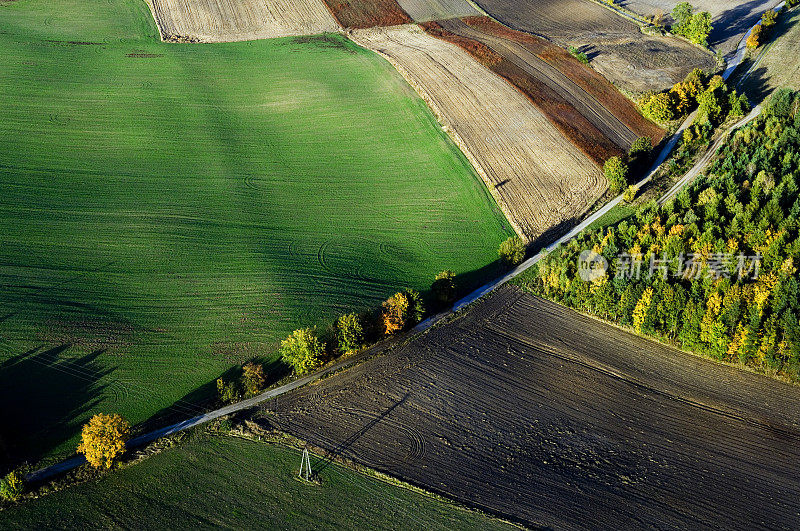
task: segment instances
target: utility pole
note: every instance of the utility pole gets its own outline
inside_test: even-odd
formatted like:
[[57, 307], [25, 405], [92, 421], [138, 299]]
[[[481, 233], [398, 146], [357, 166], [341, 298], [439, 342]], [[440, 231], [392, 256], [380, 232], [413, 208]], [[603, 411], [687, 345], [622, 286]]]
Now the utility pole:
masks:
[[312, 471], [311, 469], [309, 453], [307, 447], [303, 451], [301, 458], [301, 462], [299, 474], [300, 478], [307, 482], [311, 482]]

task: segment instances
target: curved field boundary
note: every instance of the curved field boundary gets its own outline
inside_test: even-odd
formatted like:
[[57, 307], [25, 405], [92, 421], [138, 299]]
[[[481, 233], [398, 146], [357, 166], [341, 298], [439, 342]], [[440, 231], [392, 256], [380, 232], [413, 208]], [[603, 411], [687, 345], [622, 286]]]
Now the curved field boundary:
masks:
[[538, 109], [514, 87], [477, 62], [460, 47], [429, 35], [416, 25], [355, 31], [351, 36], [355, 42], [386, 57], [429, 104], [483, 178], [509, 220], [520, 235], [531, 241], [551, 229], [580, 216], [604, 190], [605, 182], [600, 171], [589, 158], [568, 141]]
[[148, 0], [163, 41], [221, 42], [308, 35], [337, 31], [341, 29], [322, 0]]
[[534, 35], [514, 30], [495, 21], [488, 17], [468, 17], [462, 21], [477, 35], [484, 36], [511, 48], [520, 59], [532, 64], [531, 53], [547, 66], [545, 80], [549, 80], [554, 86], [573, 95], [573, 97], [591, 108], [588, 114], [597, 113], [599, 122], [618, 130], [629, 138], [650, 137], [656, 146], [662, 139], [665, 133], [658, 125], [642, 116], [635, 104], [621, 93], [611, 82], [591, 68], [580, 63], [564, 49]]
[[399, 5], [417, 22], [427, 22], [437, 20], [443, 20], [473, 16], [477, 16], [482, 14], [476, 7], [467, 0], [398, 0]]
[[424, 24], [426, 31], [432, 35], [461, 47], [471, 54], [477, 61], [508, 81], [518, 89], [570, 140], [594, 162], [601, 165], [612, 156], [621, 155], [635, 141], [635, 136], [617, 119], [613, 125], [600, 119], [600, 115], [569, 91], [570, 87], [559, 86], [559, 81], [567, 81], [566, 86], [571, 84], [563, 75], [524, 49], [515, 50], [512, 43], [501, 39], [482, 36], [459, 20], [444, 21]]

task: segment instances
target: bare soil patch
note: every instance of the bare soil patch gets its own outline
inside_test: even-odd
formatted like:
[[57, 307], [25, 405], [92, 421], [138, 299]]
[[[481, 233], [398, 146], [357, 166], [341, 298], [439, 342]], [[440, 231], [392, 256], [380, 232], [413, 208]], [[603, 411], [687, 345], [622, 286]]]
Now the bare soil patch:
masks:
[[313, 444], [469, 504], [523, 523], [561, 528], [796, 528], [800, 523], [800, 485], [797, 481], [800, 452], [800, 389], [656, 344], [507, 286], [454, 321], [348, 371], [266, 405], [264, 415], [274, 425]]
[[717, 66], [712, 55], [688, 43], [675, 38], [643, 35], [638, 25], [589, 0], [478, 0], [477, 4], [489, 14], [510, 27], [544, 37], [560, 46], [576, 46], [586, 53], [595, 69], [622, 89], [633, 92], [667, 89], [682, 79], [695, 67], [711, 72]]
[[[756, 24], [764, 12], [780, 4], [782, 0], [692, 0], [691, 4], [695, 7], [696, 12], [707, 11], [712, 15], [714, 28], [709, 39], [709, 44], [723, 53], [728, 54], [734, 52], [750, 28]], [[618, 3], [623, 7], [646, 16], [663, 15], [666, 22], [671, 22], [671, 13], [674, 8], [681, 0], [622, 0]]]
[[379, 26], [390, 26], [406, 24], [413, 21], [410, 17], [398, 4], [396, 0], [324, 0], [336, 19], [342, 27], [355, 29]]
[[339, 27], [322, 0], [194, 0], [190, 2], [183, 0], [148, 0], [163, 40], [183, 42], [223, 42], [315, 34], [337, 31]]
[[411, 17], [415, 22], [427, 22], [437, 20], [443, 20], [482, 15], [471, 3], [466, 0], [397, 0], [400, 5]]
[[605, 180], [596, 165], [574, 145], [522, 94], [510, 84], [476, 61], [460, 47], [427, 34], [418, 25], [355, 31], [353, 37], [356, 42], [387, 57], [429, 104], [481, 175], [511, 222], [522, 236], [532, 240], [554, 227], [581, 215], [605, 189]]

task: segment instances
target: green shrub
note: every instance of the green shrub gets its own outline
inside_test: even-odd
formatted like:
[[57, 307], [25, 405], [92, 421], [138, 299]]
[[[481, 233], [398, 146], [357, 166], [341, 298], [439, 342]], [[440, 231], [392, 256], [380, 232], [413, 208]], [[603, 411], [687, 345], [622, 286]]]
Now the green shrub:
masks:
[[507, 266], [512, 267], [520, 264], [525, 259], [525, 245], [522, 239], [517, 236], [512, 236], [499, 245], [498, 253], [503, 263]]
[[280, 354], [283, 360], [293, 368], [296, 374], [301, 375], [311, 372], [322, 365], [325, 351], [325, 344], [318, 339], [313, 330], [309, 328], [295, 330], [287, 339], [281, 341]]
[[219, 399], [224, 403], [229, 404], [238, 401], [240, 398], [240, 393], [235, 382], [227, 382], [222, 378], [217, 378], [216, 383], [217, 391]]
[[629, 170], [628, 166], [620, 157], [614, 156], [607, 160], [604, 165], [604, 173], [606, 178], [613, 193], [619, 193], [626, 187]]
[[579, 61], [584, 64], [589, 64], [589, 60], [586, 54], [582, 52], [577, 48], [573, 46], [569, 46], [568, 50], [571, 55]]
[[24, 480], [21, 474], [16, 471], [10, 471], [5, 477], [0, 480], [0, 498], [9, 501], [17, 500], [24, 490]]
[[349, 352], [357, 350], [363, 346], [364, 342], [364, 328], [360, 318], [356, 313], [351, 313], [342, 316], [338, 319], [336, 324], [338, 344], [339, 348], [342, 352]]
[[431, 288], [434, 295], [438, 302], [447, 305], [451, 304], [455, 301], [456, 295], [455, 273], [450, 270], [445, 270], [437, 274]]
[[627, 203], [632, 203], [635, 199], [639, 191], [639, 189], [637, 186], [631, 185], [626, 190], [623, 196], [623, 200]]

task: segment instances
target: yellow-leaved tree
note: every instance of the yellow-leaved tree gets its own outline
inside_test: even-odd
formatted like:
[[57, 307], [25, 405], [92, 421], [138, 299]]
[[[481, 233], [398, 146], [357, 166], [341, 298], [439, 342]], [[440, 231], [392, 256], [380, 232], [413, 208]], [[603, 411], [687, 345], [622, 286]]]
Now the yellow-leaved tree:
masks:
[[108, 414], [100, 413], [95, 415], [83, 426], [81, 435], [82, 441], [78, 447], [77, 451], [84, 454], [91, 465], [97, 468], [111, 468], [115, 459], [124, 453], [126, 442], [130, 434], [130, 425], [124, 418], [117, 414]]

